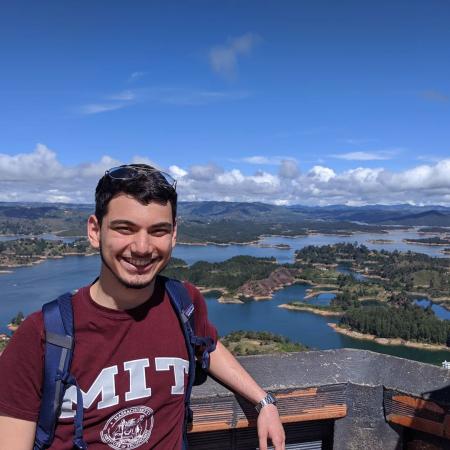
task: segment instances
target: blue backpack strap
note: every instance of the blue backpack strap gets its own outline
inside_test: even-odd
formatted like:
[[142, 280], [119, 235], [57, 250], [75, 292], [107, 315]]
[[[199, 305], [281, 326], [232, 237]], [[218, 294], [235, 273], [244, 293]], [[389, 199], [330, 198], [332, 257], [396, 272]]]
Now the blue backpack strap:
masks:
[[53, 442], [55, 429], [66, 388], [71, 385], [75, 385], [77, 389], [77, 408], [74, 422], [75, 428], [74, 447], [83, 450], [88, 449], [82, 438], [83, 404], [81, 392], [74, 377], [70, 373], [74, 344], [74, 335], [72, 301], [71, 293], [66, 293], [55, 300], [43, 305], [42, 309], [44, 321], [45, 335], [45, 362], [40, 411], [36, 429], [34, 450], [40, 450], [48, 448]]
[[211, 337], [199, 337], [195, 335], [195, 330], [194, 307], [191, 297], [182, 282], [161, 276], [172, 304], [179, 318], [185, 339], [189, 357], [189, 362], [188, 385], [185, 394], [185, 416], [183, 430], [183, 448], [187, 448], [187, 436], [186, 432], [188, 423], [192, 422], [192, 411], [190, 407], [190, 399], [191, 393], [196, 377], [196, 348], [200, 346], [203, 348], [201, 368], [206, 371], [209, 367], [209, 353], [213, 351], [215, 347], [215, 343]]

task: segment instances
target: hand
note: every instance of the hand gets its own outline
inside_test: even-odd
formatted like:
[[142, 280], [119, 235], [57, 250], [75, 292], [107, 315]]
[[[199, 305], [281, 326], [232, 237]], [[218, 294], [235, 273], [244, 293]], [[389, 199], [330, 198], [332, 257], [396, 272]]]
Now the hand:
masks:
[[274, 404], [270, 404], [263, 407], [260, 412], [257, 421], [257, 426], [260, 450], [267, 450], [267, 446], [268, 438], [270, 438], [275, 449], [276, 450], [285, 450], [285, 435], [283, 427], [281, 423], [277, 408]]

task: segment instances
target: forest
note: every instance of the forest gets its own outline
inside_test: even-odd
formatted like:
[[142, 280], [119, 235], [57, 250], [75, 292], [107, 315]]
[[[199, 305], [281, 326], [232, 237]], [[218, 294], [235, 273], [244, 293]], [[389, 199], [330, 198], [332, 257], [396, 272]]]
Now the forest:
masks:
[[90, 246], [86, 239], [81, 239], [68, 243], [57, 240], [52, 241], [38, 238], [25, 238], [13, 240], [5, 241], [0, 241], [0, 267], [12, 267], [32, 264], [38, 262], [44, 258], [60, 257], [69, 254], [78, 254], [83, 255], [96, 252]]
[[186, 280], [196, 285], [204, 287], [224, 288], [231, 293], [236, 290], [249, 280], [259, 280], [267, 277], [278, 267], [275, 258], [257, 258], [249, 256], [240, 255], [219, 263], [213, 263], [202, 261], [197, 262], [190, 266], [178, 259], [172, 261], [164, 271], [164, 275], [169, 277]]
[[450, 346], [450, 322], [438, 319], [430, 308], [422, 309], [421, 307], [408, 303], [394, 307], [383, 306], [359, 308], [351, 308], [344, 314], [340, 321], [339, 325], [363, 333], [374, 335], [381, 338], [399, 338], [405, 340], [422, 342]]
[[292, 342], [284, 336], [282, 336], [268, 332], [246, 331], [235, 331], [221, 338], [221, 342], [236, 356], [250, 355], [286, 352], [296, 352], [308, 350], [308, 347], [302, 344]]

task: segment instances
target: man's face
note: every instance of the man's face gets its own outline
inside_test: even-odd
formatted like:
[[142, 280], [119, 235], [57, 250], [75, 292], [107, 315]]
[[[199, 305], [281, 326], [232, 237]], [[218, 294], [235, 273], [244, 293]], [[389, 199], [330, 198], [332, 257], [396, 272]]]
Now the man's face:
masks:
[[117, 282], [128, 288], [141, 289], [152, 284], [156, 276], [167, 264], [176, 241], [176, 228], [172, 221], [172, 207], [169, 201], [164, 205], [159, 203], [151, 202], [147, 205], [142, 204], [132, 197], [124, 194], [120, 194], [109, 202], [107, 215], [103, 216], [101, 228], [95, 216], [90, 216], [88, 224], [88, 234], [92, 246], [99, 249], [102, 257], [102, 275], [105, 281], [112, 283]]

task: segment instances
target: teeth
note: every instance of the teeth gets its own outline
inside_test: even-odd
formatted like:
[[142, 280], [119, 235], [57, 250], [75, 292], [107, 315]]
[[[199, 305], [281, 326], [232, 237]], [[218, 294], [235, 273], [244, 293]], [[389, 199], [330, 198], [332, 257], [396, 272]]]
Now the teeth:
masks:
[[144, 259], [128, 258], [124, 258], [127, 262], [135, 266], [143, 267], [149, 264], [154, 260], [152, 259]]

